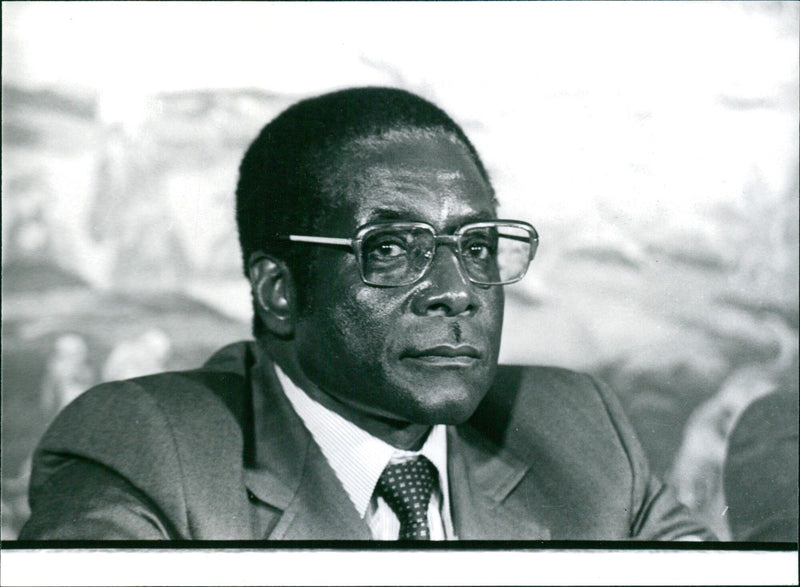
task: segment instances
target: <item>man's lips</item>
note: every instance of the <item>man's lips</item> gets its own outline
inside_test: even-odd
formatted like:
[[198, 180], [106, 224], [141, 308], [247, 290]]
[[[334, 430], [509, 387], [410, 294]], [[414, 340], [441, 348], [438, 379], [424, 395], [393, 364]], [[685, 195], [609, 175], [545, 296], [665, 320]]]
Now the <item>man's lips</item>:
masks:
[[428, 347], [421, 349], [408, 349], [402, 353], [401, 358], [408, 358], [435, 364], [445, 364], [468, 365], [481, 358], [481, 354], [479, 350], [470, 345], [460, 345], [456, 346], [448, 345], [436, 345], [438, 346]]

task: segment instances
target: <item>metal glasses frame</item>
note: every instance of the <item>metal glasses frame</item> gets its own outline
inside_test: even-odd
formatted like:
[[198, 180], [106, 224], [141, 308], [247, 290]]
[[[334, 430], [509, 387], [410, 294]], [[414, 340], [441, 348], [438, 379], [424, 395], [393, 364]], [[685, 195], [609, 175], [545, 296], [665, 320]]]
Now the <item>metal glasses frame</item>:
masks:
[[[432, 233], [434, 240], [434, 254], [439, 245], [444, 244], [453, 247], [463, 272], [471, 282], [480, 285], [506, 285], [520, 281], [524, 276], [538, 248], [539, 236], [535, 228], [527, 222], [515, 220], [498, 219], [498, 220], [468, 223], [461, 226], [452, 235], [439, 235], [431, 224], [420, 222], [403, 222], [371, 223], [358, 228], [353, 238], [342, 238], [292, 234], [277, 236], [276, 239], [294, 242], [349, 248], [356, 256], [362, 281], [368, 285], [382, 287], [400, 287], [414, 284], [425, 276], [433, 263], [433, 254], [428, 258], [427, 263], [418, 276], [406, 282], [388, 285], [370, 281], [364, 273], [364, 264], [362, 258], [362, 242], [370, 232], [390, 226], [402, 229], [424, 229]], [[525, 237], [510, 235], [503, 235], [507, 238], [530, 243], [530, 249], [528, 261], [524, 271], [514, 280], [491, 282], [474, 279], [464, 265], [460, 237], [467, 231], [478, 228], [498, 228], [504, 226], [517, 228], [527, 232], [529, 236]]]

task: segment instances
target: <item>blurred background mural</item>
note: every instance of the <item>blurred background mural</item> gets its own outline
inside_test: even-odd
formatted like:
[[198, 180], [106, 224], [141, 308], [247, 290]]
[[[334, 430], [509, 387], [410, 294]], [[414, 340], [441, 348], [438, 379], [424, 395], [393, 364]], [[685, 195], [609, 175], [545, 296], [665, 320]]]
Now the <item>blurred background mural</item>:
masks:
[[50, 420], [72, 398], [99, 381], [200, 364], [216, 347], [249, 336], [249, 297], [241, 274], [232, 207], [238, 160], [261, 126], [297, 98], [352, 85], [395, 85], [421, 94], [450, 111], [472, 137], [494, 180], [505, 217], [528, 218], [541, 233], [540, 251], [525, 282], [509, 288], [502, 360], [515, 363], [548, 363], [593, 372], [614, 385], [659, 475], [673, 480], [682, 499], [722, 536], [729, 537], [720, 472], [726, 437], [744, 406], [773, 389], [798, 389], [798, 3], [554, 3], [316, 4], [2, 3], [2, 538], [13, 539], [27, 515], [26, 489], [32, 449]]

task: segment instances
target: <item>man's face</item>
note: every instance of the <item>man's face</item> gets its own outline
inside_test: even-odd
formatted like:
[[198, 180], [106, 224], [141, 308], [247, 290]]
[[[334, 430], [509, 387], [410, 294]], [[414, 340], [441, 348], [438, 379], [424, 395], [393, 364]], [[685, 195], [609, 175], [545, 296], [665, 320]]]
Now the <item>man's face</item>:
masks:
[[[502, 325], [504, 298], [501, 286], [476, 286], [465, 277], [453, 248], [439, 245], [430, 268], [419, 282], [401, 287], [377, 287], [363, 284], [355, 255], [344, 250], [316, 247], [308, 303], [296, 325], [296, 346], [302, 370], [320, 389], [361, 414], [416, 424], [457, 423], [467, 420], [489, 388], [495, 375]], [[467, 222], [496, 218], [491, 191], [463, 146], [441, 139], [396, 139], [359, 150], [357, 156], [342, 156], [331, 179], [337, 203], [324, 215], [318, 236], [350, 237], [362, 225], [382, 221], [419, 221], [431, 224], [439, 234], [449, 234]]]

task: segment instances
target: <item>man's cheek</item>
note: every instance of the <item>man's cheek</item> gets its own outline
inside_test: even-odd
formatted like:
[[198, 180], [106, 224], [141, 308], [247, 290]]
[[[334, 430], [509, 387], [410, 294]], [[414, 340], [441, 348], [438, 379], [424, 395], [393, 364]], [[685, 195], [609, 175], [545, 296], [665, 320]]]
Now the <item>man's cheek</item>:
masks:
[[354, 362], [364, 365], [376, 364], [380, 358], [386, 337], [390, 335], [390, 325], [385, 322], [382, 312], [377, 309], [361, 307], [355, 300], [353, 302], [340, 305], [333, 312], [333, 323], [335, 343], [343, 347], [335, 350], [350, 355]]
[[355, 325], [361, 336], [370, 338], [372, 343], [376, 343], [389, 335], [399, 322], [399, 317], [396, 311], [397, 303], [393, 296], [387, 295], [390, 290], [368, 287], [362, 287], [355, 290], [345, 303], [341, 304], [337, 309], [341, 319]]

